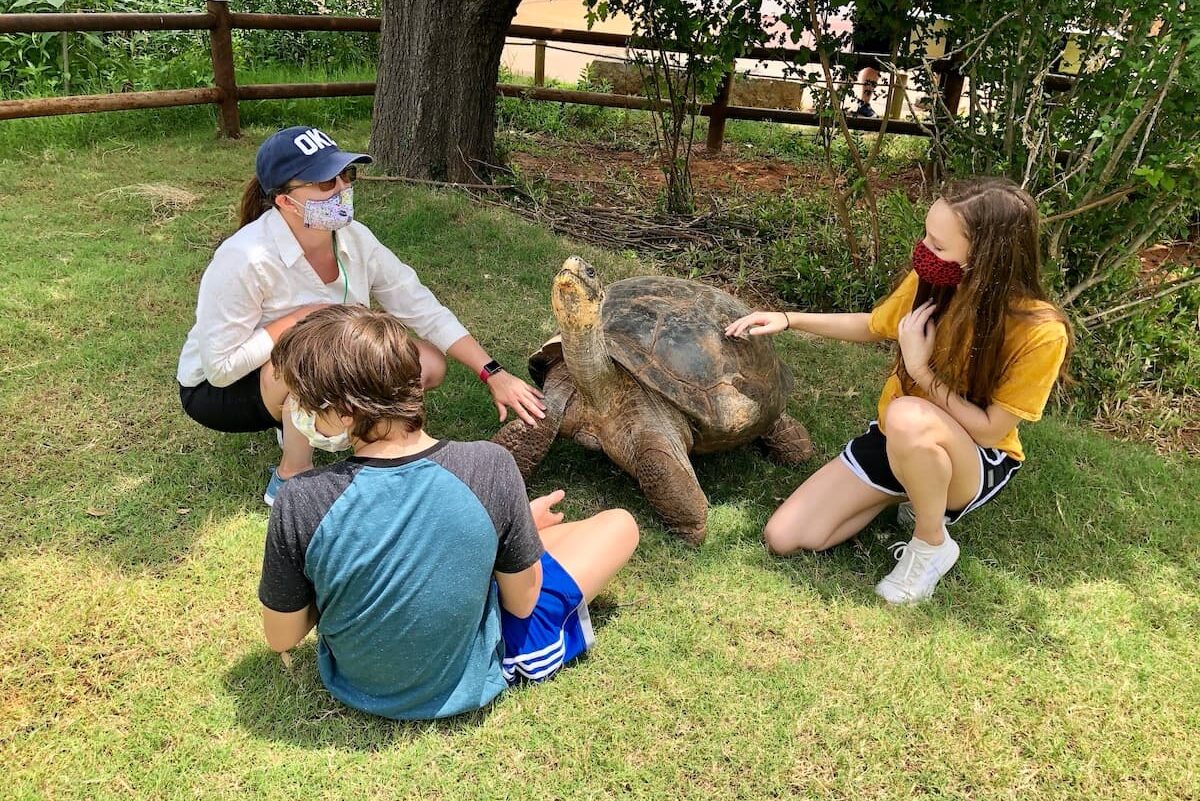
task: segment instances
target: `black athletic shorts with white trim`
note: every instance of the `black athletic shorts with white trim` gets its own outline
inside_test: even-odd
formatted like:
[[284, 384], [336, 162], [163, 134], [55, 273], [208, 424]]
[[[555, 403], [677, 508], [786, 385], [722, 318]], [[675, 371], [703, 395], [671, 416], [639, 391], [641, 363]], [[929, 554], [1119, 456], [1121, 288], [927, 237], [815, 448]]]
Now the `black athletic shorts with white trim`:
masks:
[[[886, 450], [886, 436], [880, 431], [877, 421], [871, 421], [866, 433], [851, 440], [842, 451], [840, 458], [860, 480], [880, 491], [893, 496], [906, 496], [904, 488], [895, 476], [888, 460]], [[980, 490], [974, 499], [960, 510], [946, 510], [946, 524], [954, 524], [965, 514], [978, 508], [996, 496], [1020, 467], [1022, 463], [1000, 449], [977, 446], [980, 463]]]

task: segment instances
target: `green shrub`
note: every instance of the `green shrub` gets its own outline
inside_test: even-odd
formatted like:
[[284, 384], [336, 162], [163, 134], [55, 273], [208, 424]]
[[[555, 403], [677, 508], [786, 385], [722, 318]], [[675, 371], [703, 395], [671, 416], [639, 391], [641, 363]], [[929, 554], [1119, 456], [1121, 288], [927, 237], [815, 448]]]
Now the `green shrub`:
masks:
[[[0, 93], [4, 96], [43, 96], [64, 94], [67, 89], [76, 94], [212, 86], [212, 73], [208, 35], [202, 31], [101, 32], [14, 34], [0, 36]], [[378, 35], [364, 33], [237, 30], [233, 32], [235, 65], [240, 71], [283, 66], [334, 71], [374, 65], [377, 61]], [[243, 0], [233, 6], [234, 11], [282, 14], [321, 14], [358, 17], [379, 16], [378, 0]], [[102, 0], [86, 4], [88, 12], [183, 13], [203, 11], [202, 0]], [[68, 12], [85, 8], [65, 0], [0, 0], [0, 13]], [[67, 40], [69, 82], [63, 68], [62, 42]]]

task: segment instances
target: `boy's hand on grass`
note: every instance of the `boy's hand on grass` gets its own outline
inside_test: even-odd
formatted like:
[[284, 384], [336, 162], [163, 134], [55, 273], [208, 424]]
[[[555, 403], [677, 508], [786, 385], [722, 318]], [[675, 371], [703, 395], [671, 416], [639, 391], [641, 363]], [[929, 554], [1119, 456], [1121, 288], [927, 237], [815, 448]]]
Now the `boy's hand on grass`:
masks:
[[562, 522], [564, 518], [564, 513], [552, 511], [552, 507], [556, 505], [565, 498], [565, 490], [558, 489], [549, 494], [538, 498], [530, 502], [530, 510], [536, 527], [539, 531]]

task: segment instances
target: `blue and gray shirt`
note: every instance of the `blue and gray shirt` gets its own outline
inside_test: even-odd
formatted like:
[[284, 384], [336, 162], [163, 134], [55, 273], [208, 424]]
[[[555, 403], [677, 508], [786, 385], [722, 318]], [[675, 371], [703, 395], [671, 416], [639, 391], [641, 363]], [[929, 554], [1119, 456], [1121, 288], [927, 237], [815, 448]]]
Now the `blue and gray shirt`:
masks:
[[296, 476], [284, 484], [270, 514], [259, 595], [266, 608], [290, 613], [315, 603], [318, 611], [318, 662], [321, 678], [333, 696], [349, 706], [393, 719], [429, 719], [483, 708], [505, 688], [498, 593], [491, 572], [517, 573], [536, 563], [544, 550], [531, 515], [523, 482], [511, 454], [495, 443], [442, 441], [423, 452], [398, 459], [353, 458]]

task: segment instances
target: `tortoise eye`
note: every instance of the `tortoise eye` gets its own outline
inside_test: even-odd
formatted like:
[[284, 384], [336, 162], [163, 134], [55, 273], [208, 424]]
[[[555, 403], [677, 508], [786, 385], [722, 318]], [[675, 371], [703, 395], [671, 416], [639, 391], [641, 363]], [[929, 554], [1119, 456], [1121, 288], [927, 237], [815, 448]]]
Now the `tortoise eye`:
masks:
[[590, 266], [586, 268], [586, 274], [588, 278], [594, 278], [596, 274], [593, 267]]

